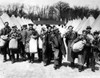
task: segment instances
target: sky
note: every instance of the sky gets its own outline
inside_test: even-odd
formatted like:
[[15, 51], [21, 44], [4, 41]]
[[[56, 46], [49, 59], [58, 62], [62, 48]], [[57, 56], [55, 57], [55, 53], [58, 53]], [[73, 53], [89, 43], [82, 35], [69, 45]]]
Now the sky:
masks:
[[100, 10], [100, 0], [0, 0], [0, 4], [3, 5], [5, 5], [11, 3], [23, 3], [27, 5], [36, 5], [40, 6], [51, 5], [59, 1], [61, 1], [69, 3], [69, 4], [71, 7], [76, 6], [88, 6], [90, 8], [97, 8], [97, 6]]

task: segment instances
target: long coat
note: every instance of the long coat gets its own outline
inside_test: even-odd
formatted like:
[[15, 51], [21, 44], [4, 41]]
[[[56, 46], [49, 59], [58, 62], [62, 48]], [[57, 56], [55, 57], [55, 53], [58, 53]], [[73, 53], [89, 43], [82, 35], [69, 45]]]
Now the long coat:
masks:
[[67, 60], [71, 62], [73, 62], [74, 61], [73, 56], [72, 52], [73, 54], [71, 46], [73, 41], [77, 38], [77, 32], [73, 31], [72, 32], [68, 31], [65, 35], [66, 41], [66, 45], [67, 43], [68, 49]]
[[52, 49], [58, 49], [61, 53], [62, 54], [65, 56], [66, 54], [65, 46], [64, 45], [63, 38], [61, 38], [61, 35], [58, 31], [56, 34], [52, 34], [52, 41], [51, 39], [52, 43]]
[[43, 61], [47, 63], [49, 61], [50, 61], [53, 56], [51, 43], [51, 32], [45, 32], [43, 36], [42, 35], [43, 43], [43, 49], [42, 47], [43, 53]]

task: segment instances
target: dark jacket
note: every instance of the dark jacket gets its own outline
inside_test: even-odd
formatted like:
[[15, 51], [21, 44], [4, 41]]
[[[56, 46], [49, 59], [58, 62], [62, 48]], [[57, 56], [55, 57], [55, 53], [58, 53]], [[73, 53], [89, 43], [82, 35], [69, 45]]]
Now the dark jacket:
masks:
[[3, 35], [8, 35], [11, 31], [10, 27], [8, 27], [10, 26], [6, 27], [0, 30], [0, 36]]
[[53, 35], [52, 33], [52, 41], [51, 39], [52, 43], [52, 48], [53, 50], [58, 49], [61, 53], [62, 51], [62, 53], [65, 57], [66, 53], [65, 46], [64, 45], [63, 38], [61, 38], [61, 33], [60, 35], [59, 31], [55, 31], [57, 32], [54, 31]]

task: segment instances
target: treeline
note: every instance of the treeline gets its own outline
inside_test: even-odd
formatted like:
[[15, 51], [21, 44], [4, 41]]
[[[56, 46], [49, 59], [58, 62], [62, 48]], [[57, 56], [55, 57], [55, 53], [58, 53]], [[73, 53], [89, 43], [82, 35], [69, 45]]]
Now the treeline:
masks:
[[87, 7], [74, 6], [72, 9], [69, 4], [64, 2], [59, 1], [59, 2], [56, 3], [51, 6], [46, 6], [42, 7], [36, 6], [27, 6], [23, 4], [9, 4], [7, 7], [4, 11], [7, 12], [8, 15], [10, 16], [15, 15], [16, 17], [18, 16], [31, 19], [32, 20], [38, 20], [38, 18], [42, 19], [43, 20], [56, 20], [58, 21], [62, 19], [62, 21], [63, 21], [67, 20], [65, 21], [71, 20], [77, 18], [81, 18], [82, 20], [84, 16], [87, 17], [89, 17], [91, 15], [95, 18], [97, 18], [100, 13], [100, 10], [98, 8], [94, 9], [90, 9]]

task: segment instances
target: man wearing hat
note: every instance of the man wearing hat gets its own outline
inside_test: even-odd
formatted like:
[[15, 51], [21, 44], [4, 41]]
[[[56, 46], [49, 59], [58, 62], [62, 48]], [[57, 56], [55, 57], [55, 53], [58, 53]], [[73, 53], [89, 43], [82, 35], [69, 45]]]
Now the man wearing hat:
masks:
[[51, 63], [49, 62], [51, 61], [53, 52], [52, 51], [51, 38], [51, 34], [52, 34], [51, 30], [51, 26], [50, 25], [46, 25], [47, 27], [47, 31], [44, 36], [43, 39], [43, 58], [44, 66], [46, 66]]
[[21, 47], [21, 51], [22, 49], [21, 54], [23, 61], [25, 58], [25, 47], [27, 35], [27, 25], [23, 25], [22, 28], [21, 32], [22, 38], [20, 43]]
[[[86, 46], [85, 50], [86, 52], [85, 62], [87, 67], [87, 69], [90, 65], [90, 61], [88, 60], [90, 60], [91, 52], [91, 44], [90, 40], [88, 40]], [[86, 31], [87, 33], [87, 37], [89, 35], [93, 36], [91, 32], [91, 29], [93, 29], [89, 26], [87, 26]]]
[[93, 33], [94, 39], [92, 42], [92, 51], [91, 64], [91, 69], [94, 73], [95, 71], [95, 64], [97, 59], [98, 61], [98, 53], [100, 53], [100, 42], [99, 33], [100, 32], [96, 31]]
[[73, 26], [69, 26], [68, 29], [68, 31], [65, 35], [66, 41], [66, 45], [67, 43], [68, 49], [67, 59], [71, 64], [70, 65], [73, 69], [74, 65], [74, 61], [75, 57], [74, 59], [74, 54], [71, 47], [72, 43], [77, 37], [78, 36], [77, 32], [73, 31]]
[[[11, 59], [10, 54], [8, 50], [8, 45], [9, 41], [6, 41], [6, 43], [2, 49], [1, 47], [1, 52], [2, 52], [4, 57], [3, 62], [6, 62], [7, 60], [7, 54], [8, 54], [10, 59]], [[7, 22], [4, 23], [5, 27], [4, 28], [0, 30], [0, 36], [4, 35], [4, 36], [8, 35], [11, 31], [11, 28], [9, 27], [9, 23]]]
[[27, 24], [29, 25], [29, 29], [27, 29], [27, 30], [26, 43], [25, 48], [26, 54], [28, 57], [29, 62], [32, 62], [33, 61], [30, 55], [29, 47], [29, 43], [31, 36], [35, 30], [35, 34], [38, 35], [38, 34], [34, 28], [33, 30], [33, 24]]
[[[17, 26], [12, 26], [12, 30], [9, 35], [9, 40], [15, 39], [16, 39], [18, 43], [18, 47], [15, 49], [10, 48], [11, 60], [13, 64], [15, 61], [15, 53], [17, 54], [17, 62], [19, 59], [20, 48], [21, 46], [20, 45], [20, 41], [22, 37], [20, 33], [19, 31], [18, 33]], [[9, 45], [11, 45], [15, 46], [12, 44], [10, 44], [10, 40], [9, 43]], [[15, 50], [17, 52], [13, 52]]]
[[87, 34], [91, 34], [91, 29], [93, 29], [89, 26], [88, 25], [86, 29], [87, 33]]
[[[77, 43], [79, 41], [85, 41], [86, 43], [84, 43], [84, 46], [82, 50], [74, 53], [74, 55], [77, 55], [78, 57], [78, 66], [79, 64], [78, 68], [79, 72], [82, 72], [84, 69], [84, 65], [85, 57], [84, 59], [85, 55], [85, 45], [87, 42], [88, 39], [86, 30], [83, 30], [81, 35], [80, 33], [80, 36], [77, 37], [73, 42], [73, 44]], [[76, 45], [76, 47], [77, 47], [77, 46]], [[73, 50], [73, 52], [74, 52], [74, 51]]]
[[57, 69], [61, 66], [62, 62], [62, 55], [66, 56], [64, 55], [66, 54], [64, 45], [63, 40], [61, 37], [61, 35], [57, 27], [55, 27], [52, 35], [51, 34], [52, 40], [51, 39], [52, 43], [52, 48], [54, 56], [54, 69]]

